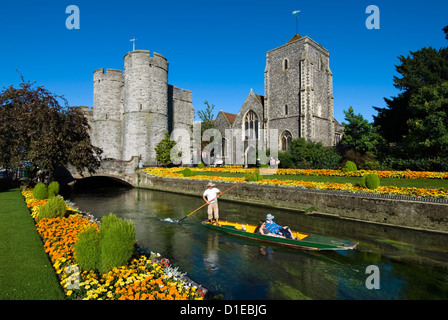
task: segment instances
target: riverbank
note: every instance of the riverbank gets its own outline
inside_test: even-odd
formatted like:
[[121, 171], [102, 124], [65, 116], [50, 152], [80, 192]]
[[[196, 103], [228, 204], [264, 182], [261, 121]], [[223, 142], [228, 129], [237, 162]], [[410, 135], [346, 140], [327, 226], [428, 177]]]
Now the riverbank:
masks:
[[64, 299], [64, 295], [59, 284], [52, 265], [45, 252], [40, 238], [35, 228], [33, 220], [22, 196], [18, 188], [0, 192], [0, 215], [1, 219], [0, 228], [0, 268], [1, 279], [0, 286], [0, 300], [60, 300]]
[[[113, 267], [108, 273], [102, 273], [97, 269], [80, 270], [75, 257], [75, 245], [78, 240], [78, 235], [84, 231], [93, 228], [100, 230], [99, 221], [91, 214], [83, 213], [70, 202], [66, 202], [66, 213], [64, 217], [46, 218], [39, 219], [40, 207], [46, 204], [48, 199], [38, 200], [34, 198], [33, 189], [25, 189], [20, 193], [24, 196], [16, 200], [21, 203], [26, 202], [28, 216], [36, 222], [35, 227], [42, 240], [40, 250], [44, 248], [58, 277], [59, 282], [67, 299], [88, 300], [203, 300], [207, 290], [199, 286], [172, 266], [166, 258], [160, 259], [160, 255], [138, 247], [133, 253], [127, 264]], [[28, 263], [25, 257], [21, 263]], [[15, 266], [20, 270], [22, 264]], [[14, 229], [13, 233], [18, 233], [18, 229]], [[7, 259], [5, 264], [9, 264]]]
[[[448, 204], [444, 203], [428, 202], [423, 199], [402, 200], [397, 198], [377, 197], [367, 194], [349, 192], [309, 189], [285, 186], [266, 185], [255, 183], [244, 183], [232, 191], [224, 195], [221, 199], [292, 210], [330, 217], [405, 228], [443, 233], [448, 233]], [[144, 173], [136, 175], [133, 185], [137, 187], [198, 196], [202, 196], [207, 181], [203, 180], [187, 179], [168, 177], [158, 177]], [[237, 183], [215, 180], [217, 186], [222, 192]]]

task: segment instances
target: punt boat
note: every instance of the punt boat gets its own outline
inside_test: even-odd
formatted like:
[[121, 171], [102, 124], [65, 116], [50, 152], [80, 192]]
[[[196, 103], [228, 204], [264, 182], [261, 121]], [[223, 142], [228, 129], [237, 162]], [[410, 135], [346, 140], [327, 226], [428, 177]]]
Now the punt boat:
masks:
[[203, 221], [202, 224], [207, 227], [233, 235], [237, 236], [274, 244], [284, 246], [295, 249], [304, 250], [347, 250], [354, 249], [359, 243], [327, 236], [315, 235], [293, 231], [292, 232], [296, 240], [283, 238], [267, 235], [263, 235], [258, 233], [254, 233], [256, 226], [254, 225], [219, 220], [218, 226], [215, 222]]

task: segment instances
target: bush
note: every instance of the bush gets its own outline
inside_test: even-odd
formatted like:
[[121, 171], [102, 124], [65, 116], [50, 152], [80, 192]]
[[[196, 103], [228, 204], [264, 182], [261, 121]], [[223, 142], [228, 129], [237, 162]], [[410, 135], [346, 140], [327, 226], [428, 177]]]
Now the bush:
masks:
[[57, 195], [58, 193], [59, 195], [60, 188], [59, 183], [56, 181], [52, 181], [48, 186], [48, 197], [52, 197]]
[[40, 200], [47, 199], [48, 197], [48, 192], [47, 187], [44, 183], [40, 182], [38, 183], [37, 183], [33, 191], [33, 197], [36, 199]]
[[199, 169], [203, 169], [204, 167], [204, 165], [201, 161], [200, 163], [199, 161], [198, 166]]
[[189, 177], [194, 175], [194, 172], [188, 168], [185, 168], [182, 172], [183, 176], [185, 177]]
[[334, 147], [324, 147], [321, 142], [309, 142], [302, 138], [292, 139], [290, 146], [290, 150], [279, 152], [278, 156], [280, 161], [280, 167], [285, 168], [319, 169], [336, 169], [341, 160], [341, 157]]
[[344, 168], [342, 170], [345, 172], [357, 171], [357, 167], [355, 163], [351, 161], [347, 161]]
[[127, 264], [134, 251], [135, 235], [135, 229], [132, 221], [127, 221], [117, 218], [115, 215], [111, 214], [109, 216], [103, 217], [100, 232], [100, 255], [101, 259], [99, 269], [100, 273], [107, 273], [115, 267], [121, 266]]
[[99, 269], [100, 257], [100, 234], [95, 227], [92, 226], [79, 234], [78, 239], [74, 246], [74, 255], [75, 259], [79, 266], [83, 270], [95, 270]]
[[296, 165], [294, 160], [293, 157], [290, 152], [289, 152], [282, 151], [278, 153], [278, 157], [280, 161], [279, 167], [284, 168], [296, 168]]
[[373, 174], [367, 174], [362, 177], [361, 180], [360, 186], [363, 188], [373, 189], [377, 189], [379, 187], [380, 183], [380, 181], [378, 176], [379, 175], [371, 173]]
[[54, 196], [48, 200], [46, 204], [41, 207], [40, 206], [39, 213], [37, 220], [39, 221], [44, 218], [51, 218], [62, 217], [65, 215], [66, 211], [66, 205], [64, 199], [60, 197], [56, 196]]

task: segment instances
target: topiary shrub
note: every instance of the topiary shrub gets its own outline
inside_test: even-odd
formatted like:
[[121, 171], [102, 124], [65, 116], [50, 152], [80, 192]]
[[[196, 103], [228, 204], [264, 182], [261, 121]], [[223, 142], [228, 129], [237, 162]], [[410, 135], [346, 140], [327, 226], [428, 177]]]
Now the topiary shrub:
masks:
[[351, 161], [347, 161], [344, 168], [341, 170], [345, 172], [357, 171], [357, 167], [355, 163]]
[[109, 216], [103, 217], [100, 230], [100, 260], [99, 271], [102, 273], [107, 273], [115, 267], [121, 266], [127, 264], [134, 251], [135, 235], [135, 229], [132, 221], [127, 221], [117, 218], [115, 215], [111, 214]]
[[379, 178], [377, 174], [371, 173], [373, 174], [367, 174], [362, 177], [361, 180], [360, 186], [363, 188], [373, 189], [377, 189], [379, 187], [380, 183], [380, 182]]
[[51, 218], [62, 217], [65, 215], [66, 211], [66, 205], [64, 199], [58, 196], [54, 196], [49, 199], [46, 204], [39, 208], [39, 213], [37, 219], [39, 221], [44, 218]]
[[56, 181], [52, 181], [48, 186], [48, 196], [49, 198], [55, 196], [59, 194], [60, 188], [59, 183]]
[[44, 183], [40, 182], [35, 185], [33, 192], [33, 196], [34, 198], [39, 200], [43, 200], [48, 198], [48, 192], [47, 187]]
[[201, 162], [199, 162], [198, 167], [199, 169], [203, 169], [204, 168], [204, 164]]
[[75, 259], [81, 270], [98, 270], [100, 262], [100, 234], [96, 228], [92, 226], [79, 234], [78, 239], [74, 246], [74, 255]]
[[187, 168], [185, 168], [182, 172], [183, 176], [185, 177], [189, 177], [194, 175], [194, 173], [191, 169]]

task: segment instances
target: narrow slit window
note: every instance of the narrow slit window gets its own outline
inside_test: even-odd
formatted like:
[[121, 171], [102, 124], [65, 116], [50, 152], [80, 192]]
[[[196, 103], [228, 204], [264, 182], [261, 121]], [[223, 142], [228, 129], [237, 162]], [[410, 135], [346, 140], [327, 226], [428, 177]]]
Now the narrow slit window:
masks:
[[284, 59], [283, 64], [283, 70], [286, 71], [287, 70], [289, 66], [288, 65], [288, 59]]

